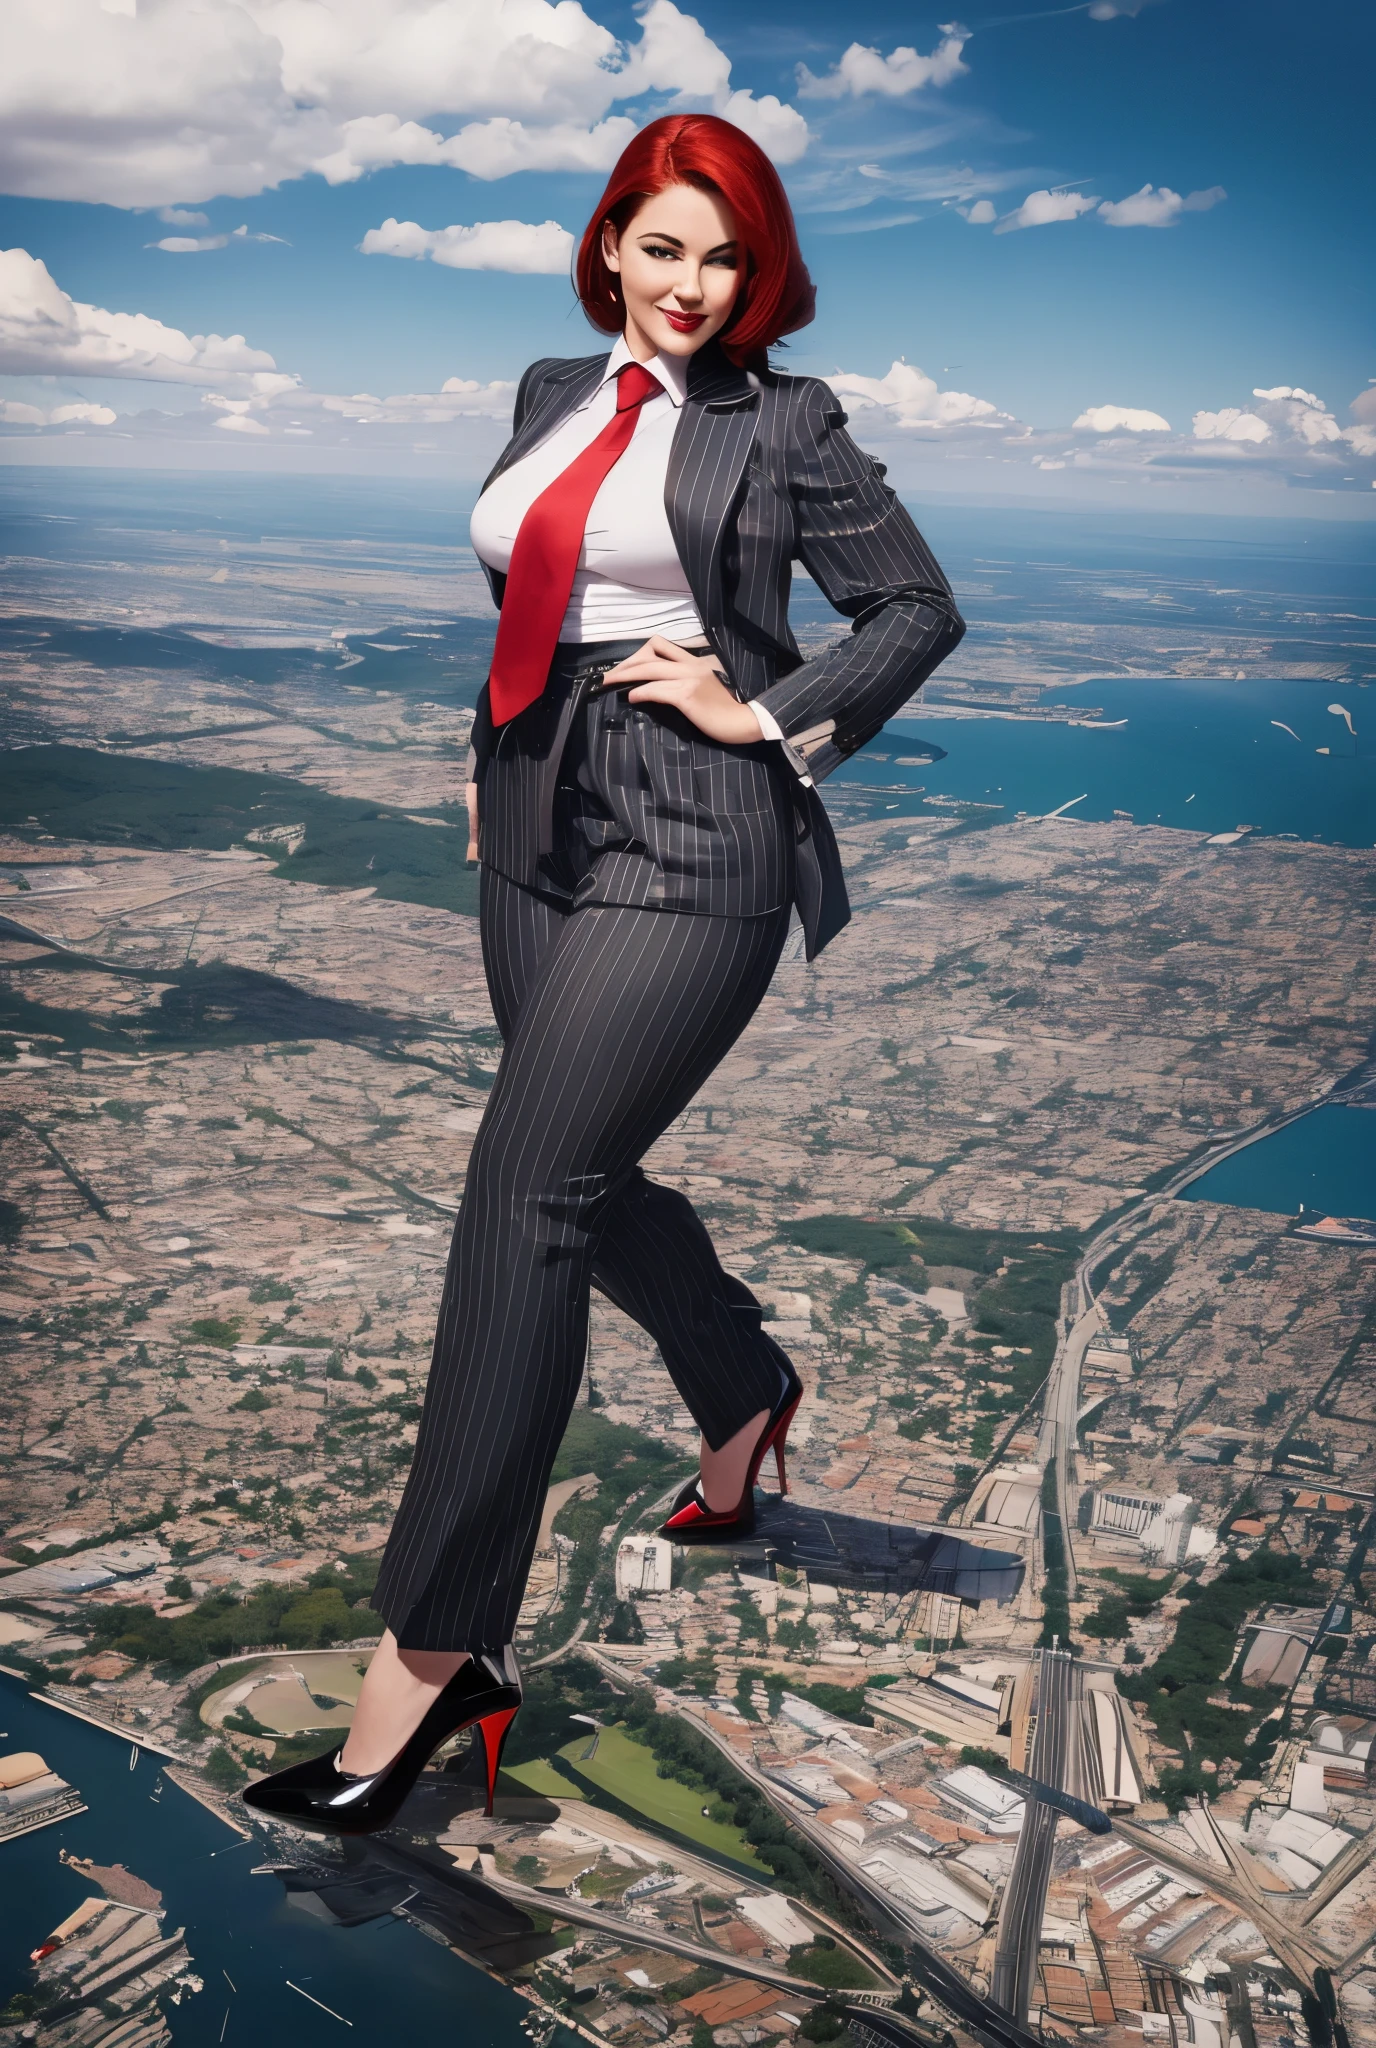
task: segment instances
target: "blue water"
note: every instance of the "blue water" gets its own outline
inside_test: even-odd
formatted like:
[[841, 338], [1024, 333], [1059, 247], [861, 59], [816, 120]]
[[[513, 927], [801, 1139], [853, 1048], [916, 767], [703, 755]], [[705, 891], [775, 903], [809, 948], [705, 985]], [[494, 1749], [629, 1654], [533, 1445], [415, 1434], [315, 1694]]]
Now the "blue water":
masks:
[[1218, 1165], [1185, 1191], [1185, 1198], [1223, 1203], [1266, 1211], [1295, 1214], [1301, 1205], [1325, 1214], [1376, 1220], [1376, 1109], [1331, 1104], [1318, 1109]]
[[[131, 1773], [128, 1743], [36, 1702], [21, 1683], [0, 1677], [0, 1753], [33, 1748], [82, 1792], [90, 1810], [61, 1824], [0, 1845], [0, 2003], [33, 1983], [27, 1955], [94, 1887], [57, 1860], [61, 1847], [107, 1865], [117, 1861], [163, 1892], [166, 1932], [183, 1925], [192, 1962], [206, 1989], [167, 2010], [175, 2042], [193, 2048], [225, 2041], [226, 2048], [340, 2048], [343, 2042], [379, 2043], [407, 2034], [436, 2048], [526, 2048], [518, 2026], [529, 2005], [403, 1921], [389, 1916], [355, 1929], [332, 1928], [288, 1905], [278, 1880], [249, 1872], [264, 1857], [260, 1843], [242, 1840], [204, 1808], [166, 1781], [159, 1803], [151, 1803], [159, 1760], [144, 1753]], [[287, 1977], [352, 2022], [352, 2031], [286, 1987]]]
[[[879, 816], [889, 807], [909, 816], [924, 808], [918, 792], [999, 807], [984, 814], [991, 823], [1007, 822], [1019, 811], [1041, 815], [1079, 798], [1067, 815], [1101, 822], [1127, 812], [1135, 821], [1213, 834], [1247, 824], [1262, 833], [1362, 847], [1376, 844], [1376, 692], [1367, 686], [1304, 681], [1232, 682], [1192, 679], [1133, 679], [1048, 688], [1042, 701], [1096, 709], [1106, 725], [1102, 730], [1026, 719], [899, 718], [831, 778], [826, 787], [840, 795], [856, 784], [896, 786], [872, 801]], [[917, 742], [946, 749], [946, 759], [904, 769], [893, 758], [909, 752]], [[1342, 702], [1353, 717], [1357, 737], [1327, 706]]]

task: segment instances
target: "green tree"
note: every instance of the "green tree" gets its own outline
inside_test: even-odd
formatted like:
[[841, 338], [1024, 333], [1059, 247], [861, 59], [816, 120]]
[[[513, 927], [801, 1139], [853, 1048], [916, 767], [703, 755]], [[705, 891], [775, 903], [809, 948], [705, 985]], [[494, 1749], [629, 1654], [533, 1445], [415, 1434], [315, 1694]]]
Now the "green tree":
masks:
[[204, 1766], [204, 1774], [215, 1788], [226, 1794], [236, 1792], [247, 1780], [247, 1773], [226, 1745], [220, 1744], [212, 1750]]

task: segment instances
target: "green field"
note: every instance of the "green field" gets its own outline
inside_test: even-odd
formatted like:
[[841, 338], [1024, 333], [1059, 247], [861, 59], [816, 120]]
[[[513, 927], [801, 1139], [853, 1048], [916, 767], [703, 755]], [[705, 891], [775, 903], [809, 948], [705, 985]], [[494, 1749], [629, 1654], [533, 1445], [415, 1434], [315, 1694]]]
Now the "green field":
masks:
[[585, 1761], [582, 1755], [588, 1744], [587, 1736], [580, 1736], [557, 1752], [575, 1766], [585, 1778], [656, 1823], [761, 1872], [764, 1877], [771, 1874], [736, 1827], [709, 1819], [701, 1810], [711, 1797], [696, 1792], [676, 1780], [657, 1777], [655, 1759], [648, 1748], [630, 1738], [622, 1729], [615, 1727], [602, 1730], [595, 1756]]
[[[284, 879], [350, 889], [371, 887], [381, 896], [477, 915], [478, 876], [467, 867], [467, 828], [454, 817], [418, 823], [397, 811], [365, 801], [338, 797], [294, 779], [227, 768], [212, 768], [54, 744], [0, 754], [0, 828], [41, 830], [62, 839], [153, 849], [190, 848], [225, 852], [260, 827], [302, 825], [306, 834], [295, 855], [279, 858], [274, 872]], [[461, 796], [461, 769], [455, 764], [455, 800]]]
[[543, 1758], [524, 1763], [502, 1767], [502, 1776], [516, 1781], [529, 1790], [542, 1796], [558, 1799], [585, 1800], [586, 1795], [550, 1763]]

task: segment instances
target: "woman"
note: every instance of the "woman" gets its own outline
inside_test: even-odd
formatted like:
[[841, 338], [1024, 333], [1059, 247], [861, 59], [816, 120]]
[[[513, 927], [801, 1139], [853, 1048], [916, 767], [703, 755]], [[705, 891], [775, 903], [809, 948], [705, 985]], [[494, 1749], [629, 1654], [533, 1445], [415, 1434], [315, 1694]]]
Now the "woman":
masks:
[[[619, 337], [609, 356], [535, 362], [518, 387], [513, 436], [474, 511], [471, 536], [501, 610], [491, 673], [476, 718], [469, 794], [481, 860], [483, 958], [505, 1053], [471, 1157], [452, 1247], [415, 1460], [382, 1566], [374, 1603], [388, 1622], [343, 1749], [260, 1782], [244, 1795], [259, 1810], [342, 1833], [385, 1826], [435, 1748], [462, 1727], [482, 1726], [490, 1792], [521, 1689], [511, 1644], [552, 1463], [583, 1374], [590, 1287], [595, 1286], [650, 1332], [702, 1434], [700, 1473], [664, 1524], [674, 1541], [725, 1538], [753, 1527], [753, 1483], [770, 1448], [785, 1486], [784, 1440], [803, 1388], [747, 1289], [724, 1270], [686, 1198], [647, 1179], [637, 1162], [691, 1099], [747, 1024], [767, 989], [796, 903], [811, 959], [849, 917], [835, 843], [813, 784], [871, 737], [957, 643], [964, 629], [944, 577], [874, 462], [855, 447], [828, 386], [772, 372], [764, 350], [811, 319], [814, 299], [785, 194], [771, 163], [743, 133], [719, 118], [688, 114], [655, 121], [629, 145], [583, 238], [577, 265], [578, 294], [593, 325]], [[791, 561], [797, 559], [854, 627], [850, 635], [803, 662], [786, 622]]]

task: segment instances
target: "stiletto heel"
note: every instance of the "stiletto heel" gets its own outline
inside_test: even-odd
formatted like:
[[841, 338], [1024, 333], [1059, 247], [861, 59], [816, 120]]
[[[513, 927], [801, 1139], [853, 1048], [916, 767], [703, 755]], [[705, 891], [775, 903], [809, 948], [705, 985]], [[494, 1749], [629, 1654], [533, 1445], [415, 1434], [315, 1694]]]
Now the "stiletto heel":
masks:
[[792, 1373], [753, 1450], [740, 1503], [729, 1511], [715, 1511], [708, 1507], [700, 1477], [684, 1487], [659, 1533], [674, 1542], [725, 1540], [752, 1535], [755, 1526], [754, 1489], [765, 1456], [770, 1449], [774, 1451], [781, 1495], [788, 1493], [785, 1452], [788, 1429], [805, 1391], [796, 1373]]
[[780, 1496], [788, 1495], [789, 1490], [787, 1478], [785, 1454], [788, 1428], [797, 1405], [796, 1401], [793, 1408], [783, 1417], [773, 1441], [772, 1447], [774, 1452]]
[[503, 1751], [510, 1728], [516, 1717], [518, 1709], [510, 1708], [487, 1715], [478, 1724], [484, 1746], [487, 1790], [485, 1815], [490, 1817], [493, 1812], [496, 1785]]
[[248, 1807], [301, 1828], [341, 1835], [366, 1835], [388, 1826], [395, 1818], [427, 1762], [453, 1736], [476, 1725], [481, 1730], [486, 1770], [487, 1812], [490, 1816], [503, 1746], [522, 1701], [520, 1671], [510, 1645], [502, 1653], [476, 1653], [462, 1665], [432, 1703], [419, 1726], [389, 1765], [372, 1774], [352, 1774], [340, 1768], [341, 1747], [247, 1786], [242, 1796]]

